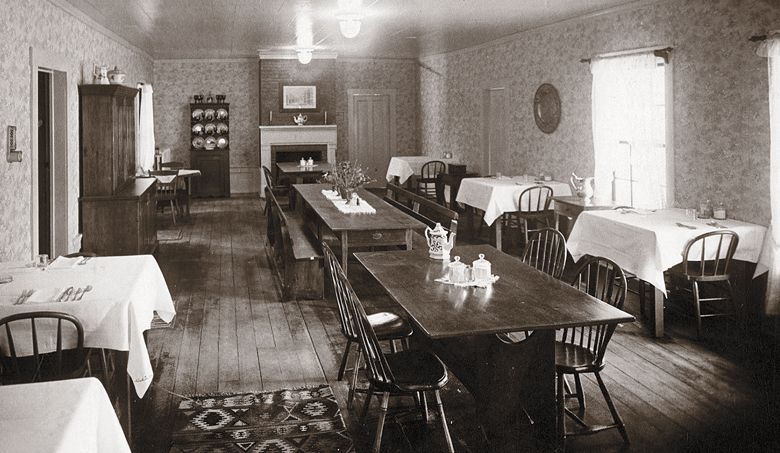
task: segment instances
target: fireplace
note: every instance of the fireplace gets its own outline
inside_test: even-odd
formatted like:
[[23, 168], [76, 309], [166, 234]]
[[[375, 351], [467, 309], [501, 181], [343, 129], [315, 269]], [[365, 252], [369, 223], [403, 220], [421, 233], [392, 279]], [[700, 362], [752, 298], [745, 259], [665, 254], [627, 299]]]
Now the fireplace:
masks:
[[271, 169], [275, 179], [278, 181], [276, 162], [297, 162], [303, 159], [311, 158], [316, 162], [327, 161], [327, 144], [306, 144], [304, 145], [271, 145]]
[[[261, 157], [261, 165], [268, 167], [275, 176], [277, 171], [275, 162], [294, 161], [309, 157], [322, 162], [335, 162], [337, 139], [337, 125], [315, 125], [305, 126], [260, 126]], [[261, 193], [264, 193], [265, 182], [264, 179], [261, 183]]]

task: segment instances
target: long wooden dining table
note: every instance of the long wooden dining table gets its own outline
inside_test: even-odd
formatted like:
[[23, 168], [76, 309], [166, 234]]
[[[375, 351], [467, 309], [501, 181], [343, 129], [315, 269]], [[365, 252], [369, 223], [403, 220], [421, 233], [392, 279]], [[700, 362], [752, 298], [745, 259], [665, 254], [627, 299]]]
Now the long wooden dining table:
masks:
[[325, 196], [322, 191], [332, 188], [326, 184], [296, 184], [292, 186], [303, 203], [296, 203], [298, 209], [302, 211], [312, 232], [321, 241], [329, 235], [335, 235], [340, 242], [341, 248], [342, 268], [346, 274], [348, 267], [349, 248], [357, 247], [405, 246], [407, 250], [412, 250], [412, 235], [415, 230], [423, 230], [426, 226], [421, 222], [395, 208], [365, 189], [360, 189], [356, 192], [361, 199], [375, 209], [375, 213], [344, 213], [337, 208], [333, 201]]
[[[525, 411], [534, 421], [534, 437], [548, 447], [554, 443], [556, 420], [555, 387], [555, 330], [567, 327], [600, 324], [632, 322], [635, 318], [523, 263], [518, 259], [487, 245], [456, 246], [451, 254], [468, 263], [482, 254], [492, 263], [492, 272], [500, 278], [485, 288], [455, 286], [435, 281], [447, 273], [449, 263], [430, 259], [426, 250], [370, 252], [355, 252], [356, 258], [374, 277], [406, 312], [415, 328], [414, 343], [430, 349], [438, 355], [474, 396], [478, 420], [490, 442], [490, 451], [516, 452], [521, 450], [515, 430]], [[534, 331], [525, 341], [508, 344], [498, 339], [495, 334], [518, 331]]]

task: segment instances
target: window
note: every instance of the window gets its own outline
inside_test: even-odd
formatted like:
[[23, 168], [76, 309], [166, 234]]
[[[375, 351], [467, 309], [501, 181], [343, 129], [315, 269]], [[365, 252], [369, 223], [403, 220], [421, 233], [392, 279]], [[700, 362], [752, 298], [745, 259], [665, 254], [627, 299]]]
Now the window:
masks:
[[663, 59], [650, 53], [604, 58], [593, 61], [591, 65], [593, 76], [592, 100], [593, 104], [593, 134], [595, 159], [596, 197], [604, 199], [612, 199], [618, 204], [651, 209], [666, 207], [672, 201], [673, 185], [672, 154], [668, 145], [670, 112], [670, 89], [668, 64]]

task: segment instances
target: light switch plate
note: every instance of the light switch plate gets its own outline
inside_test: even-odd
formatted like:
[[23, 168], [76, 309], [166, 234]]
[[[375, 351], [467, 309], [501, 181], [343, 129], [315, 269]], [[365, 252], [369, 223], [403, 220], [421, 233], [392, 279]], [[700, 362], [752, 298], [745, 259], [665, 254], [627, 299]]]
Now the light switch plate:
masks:
[[22, 152], [16, 150], [17, 143], [16, 142], [16, 126], [7, 126], [6, 142], [7, 148], [7, 162], [22, 162]]

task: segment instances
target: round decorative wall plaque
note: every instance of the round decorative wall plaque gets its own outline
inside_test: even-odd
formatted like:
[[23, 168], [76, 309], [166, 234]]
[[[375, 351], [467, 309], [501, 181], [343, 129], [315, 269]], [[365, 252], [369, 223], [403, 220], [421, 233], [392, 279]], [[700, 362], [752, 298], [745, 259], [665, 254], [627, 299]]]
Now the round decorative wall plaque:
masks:
[[548, 134], [555, 131], [560, 121], [561, 111], [561, 105], [559, 95], [557, 90], [552, 84], [544, 83], [538, 88], [534, 97], [534, 117], [536, 124], [540, 130]]

